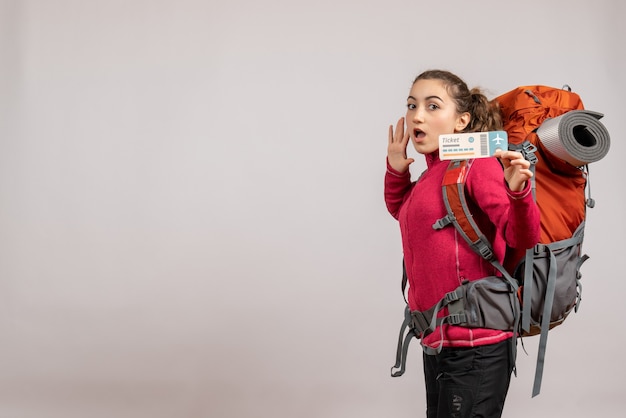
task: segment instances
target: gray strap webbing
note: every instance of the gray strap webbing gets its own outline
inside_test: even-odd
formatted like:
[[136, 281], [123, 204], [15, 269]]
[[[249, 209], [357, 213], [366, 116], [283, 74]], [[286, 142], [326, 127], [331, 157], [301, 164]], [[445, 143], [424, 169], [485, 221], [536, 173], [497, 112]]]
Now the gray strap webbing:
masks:
[[545, 360], [545, 356], [547, 344], [548, 333], [550, 326], [552, 307], [555, 293], [556, 283], [556, 258], [551, 250], [548, 249], [550, 258], [550, 262], [546, 292], [544, 302], [544, 306], [541, 327], [540, 341], [539, 343], [537, 361], [532, 396], [533, 397], [537, 396], [540, 391], [543, 372]]
[[585, 222], [583, 220], [571, 237], [563, 240], [557, 241], [547, 244], [538, 244], [538, 246], [543, 246], [547, 247], [552, 250], [557, 250], [574, 246], [582, 242], [584, 237], [582, 232], [584, 229]]
[[582, 286], [580, 270], [581, 266], [589, 257], [587, 254], [584, 254], [579, 260], [577, 264], [576, 271], [577, 273], [576, 282], [578, 290], [578, 294], [574, 310], [577, 313], [582, 299]]
[[[418, 337], [413, 329], [409, 329], [408, 334], [404, 337], [405, 332], [411, 322], [411, 313], [408, 304], [405, 309], [405, 318], [401, 326], [397, 347], [396, 362], [391, 369], [391, 376], [394, 377], [402, 376], [404, 374], [406, 365], [406, 360], [409, 344], [412, 338], [416, 338]], [[395, 371], [393, 370], [399, 368], [399, 370]]]
[[[391, 376], [394, 377], [402, 376], [405, 371], [409, 345], [412, 339], [431, 333], [439, 326], [442, 334], [444, 330], [440, 327], [443, 323], [458, 324], [466, 322], [465, 314], [461, 309], [453, 308], [451, 313], [445, 317], [437, 317], [437, 314], [440, 310], [454, 302], [460, 301], [464, 297], [463, 292], [460, 287], [453, 291], [449, 292], [435, 305], [426, 311], [411, 311], [408, 305], [405, 307], [404, 316], [404, 320], [401, 326], [399, 334], [396, 355], [396, 362], [391, 369]], [[439, 345], [435, 350], [429, 347], [423, 346], [424, 351], [428, 354], [438, 354], [441, 350], [443, 345], [443, 334]], [[408, 328], [408, 332], [405, 336], [405, 334]]]
[[[396, 356], [396, 361], [394, 365], [391, 369], [391, 376], [394, 377], [402, 376], [405, 371], [409, 345], [413, 338], [419, 339], [421, 334], [430, 327], [431, 321], [428, 320], [429, 316], [434, 316], [432, 322], [439, 323], [434, 312], [434, 307], [427, 311], [423, 312], [411, 312], [408, 304], [405, 308], [405, 318], [403, 322], [399, 333]], [[404, 335], [407, 329], [408, 333]], [[421, 326], [425, 326], [423, 330]]]
[[531, 331], [530, 330], [530, 325], [531, 311], [530, 307], [531, 303], [531, 298], [533, 286], [533, 267], [534, 249], [527, 249], [525, 255], [525, 262], [523, 290], [523, 295], [522, 300], [526, 302], [527, 309], [522, 309], [522, 329], [527, 332]]

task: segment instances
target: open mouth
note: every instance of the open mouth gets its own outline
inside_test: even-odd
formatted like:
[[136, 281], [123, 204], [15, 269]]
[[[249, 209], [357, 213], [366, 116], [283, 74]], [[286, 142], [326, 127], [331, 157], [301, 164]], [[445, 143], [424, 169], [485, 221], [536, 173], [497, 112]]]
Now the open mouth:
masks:
[[422, 131], [418, 129], [415, 129], [414, 131], [414, 135], [415, 139], [419, 139], [417, 140], [424, 138], [426, 134]]

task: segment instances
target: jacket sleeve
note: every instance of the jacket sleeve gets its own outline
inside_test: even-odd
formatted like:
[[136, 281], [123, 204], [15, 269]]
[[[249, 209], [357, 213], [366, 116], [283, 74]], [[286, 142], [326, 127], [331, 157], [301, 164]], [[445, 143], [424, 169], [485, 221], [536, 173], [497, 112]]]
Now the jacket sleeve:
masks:
[[531, 248], [540, 241], [540, 212], [532, 196], [530, 180], [526, 182], [526, 187], [520, 192], [512, 192], [506, 183], [500, 163], [494, 159], [475, 160], [467, 181], [468, 191], [473, 199], [486, 214], [509, 246], [513, 248], [522, 249]]
[[387, 161], [386, 165], [387, 167], [384, 184], [384, 196], [386, 205], [389, 212], [395, 219], [398, 219], [400, 209], [414, 184], [411, 181], [410, 169], [404, 173], [400, 173], [392, 168]]

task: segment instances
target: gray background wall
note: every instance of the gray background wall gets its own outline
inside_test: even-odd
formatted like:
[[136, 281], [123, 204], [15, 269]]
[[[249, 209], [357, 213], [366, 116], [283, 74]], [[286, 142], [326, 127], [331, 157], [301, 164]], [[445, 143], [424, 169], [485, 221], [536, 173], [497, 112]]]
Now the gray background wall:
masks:
[[[387, 127], [401, 116], [411, 80], [422, 70], [434, 67], [450, 69], [494, 97], [522, 84], [571, 85], [583, 98], [587, 108], [602, 112], [613, 141], [609, 156], [591, 166], [592, 194], [598, 205], [590, 211], [584, 249], [592, 257], [583, 267], [584, 294], [581, 311], [551, 333], [542, 395], [530, 400], [537, 340], [526, 338], [504, 416], [614, 416], [626, 406], [623, 318], [620, 314], [626, 287], [623, 274], [625, 199], [619, 162], [626, 149], [620, 135], [625, 109], [624, 1], [572, 1], [294, 1], [0, 0], [0, 418], [134, 417], [423, 417], [424, 401], [419, 347], [415, 345], [404, 378], [389, 378], [403, 306], [399, 290], [401, 249], [397, 224], [386, 212], [382, 194]], [[420, 172], [424, 166], [420, 157], [412, 169]]]

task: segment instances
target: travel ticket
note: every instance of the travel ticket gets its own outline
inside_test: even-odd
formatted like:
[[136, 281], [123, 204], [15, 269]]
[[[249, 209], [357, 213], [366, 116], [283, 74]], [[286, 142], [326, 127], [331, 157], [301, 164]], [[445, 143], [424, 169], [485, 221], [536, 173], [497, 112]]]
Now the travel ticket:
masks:
[[508, 150], [508, 137], [506, 131], [489, 131], [485, 132], [459, 133], [439, 135], [439, 154], [441, 160], [470, 159], [492, 157], [497, 150]]

